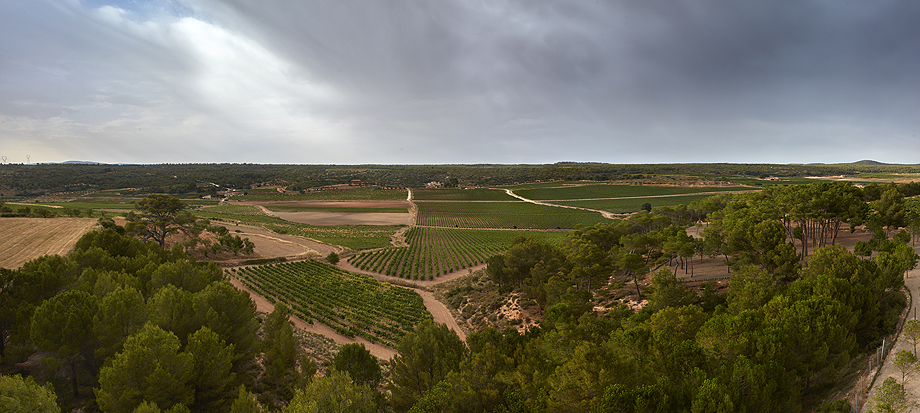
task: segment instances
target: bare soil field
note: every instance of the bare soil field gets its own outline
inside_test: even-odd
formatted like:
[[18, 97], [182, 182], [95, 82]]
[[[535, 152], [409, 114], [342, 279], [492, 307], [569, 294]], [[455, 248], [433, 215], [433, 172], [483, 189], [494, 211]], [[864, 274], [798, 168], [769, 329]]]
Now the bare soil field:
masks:
[[273, 206], [292, 207], [341, 208], [410, 208], [410, 203], [406, 201], [290, 201], [268, 202], [259, 202], [245, 201], [238, 204], [251, 205], [259, 205], [269, 207]]
[[272, 214], [284, 220], [303, 224], [325, 226], [350, 225], [410, 225], [412, 216], [408, 213], [351, 213], [329, 212], [285, 212], [273, 211]]
[[[292, 222], [310, 225], [328, 226], [347, 225], [380, 225], [384, 226], [397, 225], [411, 225], [413, 216], [407, 210], [412, 206], [408, 201], [284, 201], [282, 202], [242, 202], [238, 204], [256, 206], [268, 214]], [[269, 211], [273, 206], [280, 207], [346, 208], [406, 208], [407, 213], [347, 212], [315, 211]]]
[[92, 230], [97, 224], [97, 218], [13, 218], [0, 218], [0, 263], [0, 267], [12, 269], [20, 267], [24, 263], [40, 256], [50, 254], [65, 255], [72, 250], [76, 241], [84, 234]]

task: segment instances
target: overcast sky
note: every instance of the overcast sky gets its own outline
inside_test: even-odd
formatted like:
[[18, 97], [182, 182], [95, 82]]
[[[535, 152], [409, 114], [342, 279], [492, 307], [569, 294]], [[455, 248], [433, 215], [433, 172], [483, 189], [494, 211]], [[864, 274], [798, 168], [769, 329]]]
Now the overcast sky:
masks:
[[628, 163], [725, 162], [748, 163], [837, 163], [869, 159], [893, 163], [920, 163], [920, 0], [778, 1], [645, 0], [641, 1], [363, 0], [0, 0], [0, 154], [13, 162], [58, 162], [70, 160], [134, 163], [228, 162], [329, 164], [388, 163], [542, 163], [569, 161]]

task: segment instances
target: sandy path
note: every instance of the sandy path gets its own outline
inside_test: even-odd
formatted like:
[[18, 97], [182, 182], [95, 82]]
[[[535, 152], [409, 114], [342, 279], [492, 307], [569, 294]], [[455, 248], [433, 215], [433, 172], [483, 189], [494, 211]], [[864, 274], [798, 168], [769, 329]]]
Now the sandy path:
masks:
[[[303, 320], [295, 316], [291, 316], [290, 319], [294, 326], [302, 330], [323, 335], [324, 336], [330, 338], [339, 344], [362, 343], [369, 350], [371, 354], [381, 359], [388, 360], [396, 354], [396, 350], [386, 346], [371, 342], [361, 337], [350, 338], [340, 334], [333, 329], [314, 320], [314, 324], [310, 324]], [[231, 277], [230, 282], [239, 289], [248, 293], [255, 303], [258, 312], [271, 313], [274, 309], [274, 305], [258, 294], [250, 290], [236, 279]]]

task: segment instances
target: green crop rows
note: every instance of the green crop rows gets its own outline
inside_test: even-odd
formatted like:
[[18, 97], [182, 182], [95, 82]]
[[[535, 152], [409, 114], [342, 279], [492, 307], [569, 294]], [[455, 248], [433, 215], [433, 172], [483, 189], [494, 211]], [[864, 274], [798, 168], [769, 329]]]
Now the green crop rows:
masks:
[[572, 229], [577, 225], [590, 226], [607, 220], [598, 213], [589, 211], [545, 206], [524, 202], [418, 202], [417, 225], [426, 226], [458, 228], [536, 229]]
[[687, 205], [695, 201], [714, 196], [710, 194], [704, 195], [690, 195], [659, 197], [636, 198], [606, 199], [574, 201], [552, 201], [556, 204], [600, 210], [616, 213], [631, 213], [641, 210], [644, 203], [649, 203], [653, 207]]
[[[406, 235], [408, 247], [397, 247], [360, 254], [350, 259], [350, 263], [363, 270], [409, 279], [432, 280], [438, 276], [484, 263], [491, 256], [505, 252], [515, 237], [524, 234], [524, 231], [480, 230], [431, 228], [417, 227], [408, 231]], [[527, 235], [555, 244], [567, 235], [563, 232], [526, 232]]]
[[475, 189], [425, 189], [413, 190], [413, 200], [444, 200], [467, 201], [512, 201], [516, 199], [507, 194], [504, 190], [484, 188], [479, 188]]
[[291, 307], [295, 315], [309, 322], [316, 320], [349, 337], [362, 336], [371, 341], [393, 347], [406, 334], [422, 321], [431, 317], [423, 303], [422, 297], [412, 290], [380, 282], [370, 277], [352, 273], [313, 260], [252, 267], [243, 267], [231, 270], [243, 284], [273, 302], [281, 302]]
[[313, 239], [330, 244], [338, 245], [355, 250], [359, 250], [385, 247], [391, 245], [391, 237], [401, 226], [393, 226], [356, 225], [340, 226], [314, 226], [288, 222], [279, 219], [261, 226], [274, 232], [282, 234], [289, 234]]
[[661, 195], [671, 195], [746, 190], [750, 188], [736, 187], [669, 187], [657, 186], [623, 185], [594, 184], [592, 185], [571, 186], [556, 188], [548, 188], [516, 190], [515, 193], [525, 198], [537, 200], [563, 200], [632, 197], [641, 197]]

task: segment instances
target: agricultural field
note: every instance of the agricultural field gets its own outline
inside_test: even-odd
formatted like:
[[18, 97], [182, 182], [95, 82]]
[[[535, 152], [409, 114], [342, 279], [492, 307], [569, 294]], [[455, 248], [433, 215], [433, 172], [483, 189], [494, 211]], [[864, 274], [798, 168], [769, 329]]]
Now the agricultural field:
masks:
[[289, 234], [312, 239], [326, 243], [340, 246], [354, 250], [360, 250], [387, 247], [391, 244], [391, 237], [402, 226], [371, 225], [315, 226], [290, 222], [278, 219], [262, 226], [267, 229], [280, 234]]
[[575, 201], [552, 201], [555, 204], [599, 210], [620, 214], [639, 211], [645, 203], [649, 203], [653, 208], [665, 206], [671, 207], [679, 205], [688, 205], [695, 201], [711, 197], [711, 193], [706, 195], [686, 195], [634, 198], [608, 199], [585, 200]]
[[271, 205], [264, 205], [265, 208], [273, 212], [324, 212], [347, 213], [407, 213], [408, 207], [397, 208], [356, 207], [345, 207], [323, 206], [293, 206]]
[[255, 206], [234, 204], [232, 205], [225, 205], [205, 206], [200, 208], [198, 212], [201, 213], [205, 213], [225, 215], [246, 216], [268, 216], [261, 210]]
[[397, 277], [416, 280], [433, 280], [438, 276], [482, 264], [491, 256], [504, 253], [511, 244], [512, 240], [519, 235], [526, 235], [555, 245], [568, 234], [564, 232], [543, 232], [430, 228], [416, 227], [409, 230], [406, 235], [407, 247], [397, 247], [359, 254], [349, 259], [350, 263], [360, 269]]
[[371, 341], [393, 347], [406, 334], [412, 331], [422, 320], [432, 318], [423, 303], [422, 297], [412, 290], [384, 283], [367, 276], [348, 272], [313, 260], [252, 267], [241, 267], [229, 270], [231, 274], [249, 288], [273, 302], [281, 302], [290, 306], [295, 315], [308, 322], [318, 321], [349, 337], [361, 336]]
[[252, 215], [245, 215], [213, 212], [212, 208], [204, 208], [194, 212], [196, 216], [210, 219], [216, 223], [227, 222], [258, 226], [279, 234], [286, 234], [299, 236], [355, 250], [369, 249], [386, 247], [391, 245], [391, 237], [401, 226], [355, 225], [322, 226], [302, 224], [283, 220], [277, 217], [267, 216], [256, 208], [248, 205], [230, 205], [226, 207], [247, 207], [242, 211]]
[[405, 200], [409, 194], [406, 190], [398, 189], [375, 189], [361, 188], [359, 189], [334, 189], [312, 192], [303, 193], [295, 192], [281, 193], [274, 189], [258, 189], [246, 190], [246, 195], [242, 195], [234, 196], [233, 199], [247, 201], [294, 201], [315, 200], [319, 201], [330, 200]]
[[591, 184], [587, 185], [516, 190], [515, 194], [532, 200], [577, 200], [607, 198], [642, 197], [702, 193], [747, 190], [743, 187], [698, 187], [664, 186], [624, 185]]
[[608, 220], [595, 212], [538, 205], [526, 202], [428, 202], [417, 202], [418, 209], [416, 225], [425, 226], [453, 228], [496, 229], [573, 229], [577, 225], [589, 226]]
[[1, 218], [0, 223], [0, 232], [4, 239], [0, 246], [0, 267], [11, 269], [19, 268], [23, 263], [47, 254], [65, 255], [72, 250], [77, 240], [84, 234], [92, 230], [97, 225], [97, 219], [93, 218]]
[[412, 191], [413, 196], [413, 200], [425, 201], [430, 200], [457, 201], [514, 201], [515, 199], [507, 194], [504, 190], [488, 188], [477, 188], [475, 189], [420, 189]]

